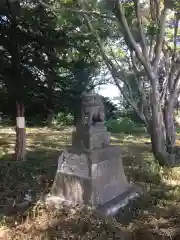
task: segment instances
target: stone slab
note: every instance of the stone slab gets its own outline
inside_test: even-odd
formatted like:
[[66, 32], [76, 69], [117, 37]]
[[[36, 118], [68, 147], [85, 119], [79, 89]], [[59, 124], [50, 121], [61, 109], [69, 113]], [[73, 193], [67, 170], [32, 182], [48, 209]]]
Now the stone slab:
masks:
[[84, 178], [89, 178], [90, 176], [90, 168], [87, 154], [85, 154], [81, 152], [71, 149], [71, 151], [64, 151], [61, 155], [58, 160], [58, 166], [57, 173], [59, 173], [73, 175]]
[[103, 148], [110, 145], [110, 133], [103, 129], [94, 129], [94, 128], [87, 131], [79, 132], [73, 132], [72, 135], [72, 146], [77, 148], [81, 148], [82, 150], [86, 149], [86, 150], [99, 148]]
[[[111, 199], [124, 192], [129, 186], [125, 176], [124, 171], [123, 165], [120, 156], [120, 151], [118, 147], [114, 146], [110, 146], [103, 149], [95, 149], [87, 153], [78, 152], [77, 149], [70, 148], [71, 151], [64, 151], [60, 157], [58, 163], [58, 168], [55, 180], [52, 189], [52, 193], [61, 197], [69, 201], [84, 204], [90, 203], [95, 206], [99, 206], [103, 204]], [[84, 200], [86, 197], [86, 201]]]
[[92, 164], [98, 163], [104, 161], [108, 160], [111, 161], [111, 159], [117, 159], [118, 162], [121, 158], [121, 152], [119, 147], [117, 146], [107, 146], [107, 147], [96, 149], [91, 150], [88, 154]]
[[71, 147], [72, 146], [68, 147], [67, 148], [68, 153], [78, 155], [87, 156], [88, 158], [88, 162], [89, 160], [91, 165], [92, 164], [107, 160], [109, 159], [110, 160], [114, 158], [118, 159], [118, 161], [121, 157], [121, 152], [119, 146], [110, 146], [112, 145], [102, 148], [93, 149], [86, 151], [85, 149], [83, 152], [81, 148]]
[[69, 202], [72, 204], [80, 204], [91, 205], [92, 203], [92, 198], [91, 193], [92, 195], [91, 184], [91, 180], [87, 178], [83, 178], [78, 176], [66, 174], [58, 172], [56, 175], [50, 194], [53, 196], [58, 196], [61, 200]]
[[92, 169], [92, 190], [94, 193], [95, 200], [94, 201], [97, 205], [101, 205], [120, 194], [124, 192], [129, 186], [129, 185], [125, 176], [124, 171], [124, 170], [121, 159], [113, 158], [115, 159], [109, 159], [105, 161], [100, 162], [97, 164], [93, 164]]
[[[60, 172], [66, 174], [75, 175], [84, 178], [88, 178], [92, 177], [94, 179], [103, 174], [104, 173], [106, 169], [107, 175], [108, 175], [110, 171], [112, 172], [111, 176], [112, 176], [112, 174], [116, 176], [118, 174], [113, 172], [112, 167], [116, 172], [119, 168], [118, 172], [122, 172], [122, 174], [122, 175], [124, 179], [123, 171], [122, 171], [123, 167], [122, 162], [120, 156], [120, 149], [116, 146], [109, 146], [109, 147], [102, 149], [94, 149], [86, 153], [74, 148], [69, 148], [61, 154], [61, 155], [58, 160], [58, 167], [57, 172]], [[101, 170], [103, 171], [101, 174]]]
[[134, 185], [130, 185], [129, 183], [129, 187], [125, 191], [114, 198], [113, 198], [97, 208], [96, 207], [96, 211], [101, 215], [106, 216], [113, 216], [117, 215], [120, 210], [121, 208], [121, 210], [126, 206], [132, 201], [134, 201], [142, 195], [142, 190], [138, 187]]
[[[104, 217], [111, 216], [115, 217], [116, 220], [117, 218], [117, 221], [121, 221], [128, 217], [133, 209], [134, 205], [138, 202], [138, 199], [142, 196], [143, 192], [141, 188], [140, 188], [135, 185], [129, 185], [129, 186], [125, 191], [109, 201], [106, 202], [100, 206], [95, 207], [90, 204], [86, 204], [88, 205], [92, 207], [93, 207], [94, 211]], [[51, 207], [55, 208], [54, 207], [58, 209], [62, 207], [62, 203], [63, 205], [74, 206], [74, 202], [72, 202], [72, 199], [68, 200], [63, 198], [58, 195], [48, 195], [46, 198], [45, 202], [47, 207], [51, 208]], [[128, 216], [124, 216], [124, 214], [126, 215], [128, 214]], [[126, 211], [128, 208], [128, 213]]]

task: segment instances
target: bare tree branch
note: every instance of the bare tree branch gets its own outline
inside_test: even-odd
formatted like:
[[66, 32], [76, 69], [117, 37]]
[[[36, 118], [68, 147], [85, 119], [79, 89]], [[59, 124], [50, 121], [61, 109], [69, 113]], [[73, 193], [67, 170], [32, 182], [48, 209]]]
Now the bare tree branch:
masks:
[[172, 61], [174, 62], [175, 61], [175, 57], [177, 48], [177, 37], [179, 25], [180, 18], [179, 13], [175, 13], [174, 18], [175, 25], [174, 30], [174, 34], [173, 38], [175, 39], [173, 39], [174, 47], [172, 57]]
[[134, 0], [135, 12], [136, 10], [137, 23], [140, 34], [140, 41], [142, 49], [143, 54], [145, 59], [148, 60], [147, 55], [146, 39], [145, 37], [144, 28], [142, 22], [142, 18], [140, 12], [140, 0]]
[[151, 35], [150, 40], [149, 46], [150, 44], [149, 49], [148, 56], [150, 63], [152, 61], [153, 57], [153, 52], [154, 38], [154, 32], [155, 34], [154, 27]]
[[[133, 53], [132, 51], [130, 55], [131, 57], [131, 61], [132, 71], [135, 75], [135, 80], [139, 79], [137, 80], [139, 80], [142, 75], [142, 71], [139, 71], [137, 68], [134, 54]], [[136, 81], [137, 85], [139, 85], [139, 81]]]
[[168, 102], [169, 104], [173, 104], [176, 97], [179, 91], [180, 87], [180, 70], [179, 70], [175, 79], [174, 84], [173, 90], [170, 95]]
[[132, 71], [134, 74], [137, 87], [140, 97], [140, 102], [141, 106], [139, 107], [140, 111], [140, 114], [144, 120], [145, 118], [146, 120], [145, 124], [148, 126], [148, 124], [149, 118], [146, 110], [148, 107], [145, 97], [145, 92], [140, 83], [140, 77], [139, 73], [140, 73], [137, 69], [134, 56], [132, 51], [131, 54], [131, 59], [132, 67], [133, 67]]
[[[118, 62], [117, 63], [116, 57], [112, 48], [110, 48], [111, 50], [111, 55], [113, 58], [113, 62], [114, 60], [117, 66], [118, 66], [118, 71], [117, 69], [112, 62], [112, 66], [113, 64], [112, 68], [114, 69], [114, 73], [116, 76], [115, 77], [119, 79], [124, 83], [128, 90], [129, 95], [129, 99], [130, 98], [132, 102], [135, 102], [133, 98], [132, 90], [128, 82], [129, 81], [124, 80], [126, 79], [126, 75], [123, 74], [123, 69], [121, 72], [119, 69], [122, 69]], [[116, 74], [115, 73], [116, 70]], [[128, 98], [128, 95], [127, 96]]]
[[121, 26], [122, 26], [125, 33], [127, 37], [125, 40], [128, 46], [130, 43], [130, 45], [135, 52], [137, 56], [137, 57], [141, 63], [144, 67], [150, 80], [151, 80], [152, 82], [153, 78], [150, 66], [143, 56], [141, 51], [139, 49], [134, 38], [133, 37], [128, 25], [127, 21], [125, 17], [124, 11], [121, 3], [120, 0], [116, 0], [116, 9], [114, 11], [115, 14]]
[[170, 91], [172, 90], [174, 83], [173, 77], [176, 71], [176, 66], [175, 59], [177, 47], [177, 37], [178, 31], [179, 17], [177, 13], [175, 13], [174, 16], [174, 20], [175, 24], [174, 31], [173, 39], [174, 47], [173, 49], [169, 49], [168, 47], [168, 51], [172, 53], [171, 63], [171, 67], [170, 67], [168, 76], [168, 80], [170, 87]]
[[153, 23], [158, 22], [160, 15], [159, 0], [150, 0], [150, 7], [151, 19], [155, 22]]
[[167, 93], [168, 86], [168, 82], [167, 78], [166, 78], [163, 83], [163, 85], [162, 90], [163, 88], [160, 98], [160, 102], [164, 101], [165, 99], [165, 97]]
[[[131, 102], [135, 102], [135, 98], [134, 100], [133, 95], [131, 87], [126, 79], [127, 75], [124, 74], [123, 71], [122, 67], [121, 67], [117, 61], [116, 57], [112, 48], [110, 48], [111, 50], [111, 55], [113, 58], [113, 62], [114, 60], [116, 64], [118, 67], [118, 71], [117, 68], [113, 65], [116, 70], [117, 74], [116, 72], [116, 77], [122, 81], [127, 88], [128, 89], [129, 97], [131, 100]], [[121, 72], [120, 70], [121, 68]], [[128, 98], [128, 95], [127, 96]]]
[[[112, 62], [108, 57], [104, 49], [100, 38], [98, 34], [93, 27], [88, 16], [84, 13], [84, 17], [90, 30], [94, 35], [96, 39], [98, 45], [102, 56], [106, 64], [106, 65], [111, 73], [116, 85], [120, 91], [124, 98], [132, 107], [141, 119], [147, 124], [146, 117], [145, 119], [144, 115], [141, 115], [134, 101], [132, 101], [132, 97], [130, 100], [130, 98], [132, 95], [131, 91], [129, 93], [130, 95], [128, 96], [126, 92], [125, 92], [123, 88], [120, 84], [118, 79], [121, 79], [118, 71]], [[81, 2], [81, 7], [85, 8], [83, 7]], [[128, 84], [126, 81], [126, 85], [128, 86]], [[130, 86], [129, 85], [129, 90], [131, 90], [130, 88]], [[125, 84], [125, 81], [124, 82]]]
[[154, 51], [155, 52], [154, 55], [155, 56], [153, 60], [153, 65], [155, 69], [157, 69], [159, 60], [160, 60], [160, 56], [162, 48], [162, 46], [164, 39], [164, 34], [166, 21], [167, 11], [166, 9], [163, 9], [161, 13], [159, 24], [159, 30], [157, 36], [156, 43]]

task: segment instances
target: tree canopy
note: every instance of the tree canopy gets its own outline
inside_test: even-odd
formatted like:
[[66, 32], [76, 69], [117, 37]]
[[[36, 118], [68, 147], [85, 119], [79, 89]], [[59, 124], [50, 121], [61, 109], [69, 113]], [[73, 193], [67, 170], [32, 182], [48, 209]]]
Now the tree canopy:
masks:
[[92, 89], [97, 85], [106, 82], [106, 77], [96, 78], [98, 75], [110, 73], [114, 82], [123, 96], [125, 101], [139, 116], [146, 126], [152, 141], [153, 152], [160, 161], [169, 164], [174, 162], [175, 132], [173, 113], [180, 89], [180, 55], [179, 36], [180, 8], [179, 1], [162, 0], [145, 0], [123, 1], [116, 0], [86, 1], [79, 0], [75, 1], [41, 0], [37, 1], [13, 2], [7, 0], [0, 5], [1, 17], [0, 49], [1, 59], [0, 71], [1, 93], [4, 103], [3, 111], [9, 111], [10, 102], [19, 102], [24, 104], [27, 112], [36, 114], [47, 109], [47, 114], [61, 109], [75, 114], [79, 101], [79, 97], [84, 91]]
[[[127, 1], [125, 2], [117, 0], [112, 1], [100, 1], [100, 5], [94, 10], [92, 6], [85, 1], [79, 1], [79, 5], [83, 12], [84, 18], [90, 31], [95, 36], [98, 48], [107, 67], [111, 73], [115, 83], [128, 103], [137, 113], [146, 125], [151, 137], [153, 150], [160, 163], [164, 163], [171, 164], [175, 162], [174, 156], [175, 136], [175, 130], [173, 114], [175, 102], [179, 92], [180, 87], [179, 32], [180, 8], [179, 1], [157, 1], [153, 0], [147, 1]], [[89, 14], [90, 8], [92, 11], [92, 15], [97, 15], [107, 19], [109, 27], [113, 33], [116, 32], [117, 40], [112, 42], [111, 38], [103, 41], [94, 23], [93, 18]], [[103, 14], [108, 7], [108, 14]], [[101, 8], [103, 3], [103, 12]]]
[[85, 25], [76, 13], [65, 11], [58, 15], [50, 9], [36, 1], [27, 1], [14, 5], [9, 1], [0, 8], [1, 18], [0, 48], [1, 59], [0, 70], [1, 92], [0, 97], [3, 103], [1, 107], [1, 111], [9, 113], [13, 110], [15, 115], [15, 108], [11, 106], [17, 101], [22, 102], [26, 107], [26, 116], [35, 114], [39, 114], [48, 109], [54, 111], [67, 111], [74, 112], [77, 98], [85, 91], [92, 89], [98, 84], [102, 84], [105, 80], [101, 79], [98, 83], [94, 77], [99, 73], [101, 66], [101, 62], [97, 52], [94, 46], [94, 35], [88, 32], [84, 34]]

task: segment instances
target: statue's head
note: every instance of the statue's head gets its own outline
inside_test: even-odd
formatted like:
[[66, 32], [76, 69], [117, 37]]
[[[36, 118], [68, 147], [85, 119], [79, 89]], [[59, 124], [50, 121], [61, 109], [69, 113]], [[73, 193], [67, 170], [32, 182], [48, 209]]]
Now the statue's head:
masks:
[[101, 96], [97, 94], [87, 93], [89, 94], [84, 94], [82, 97], [82, 105], [85, 106], [100, 106], [102, 103]]

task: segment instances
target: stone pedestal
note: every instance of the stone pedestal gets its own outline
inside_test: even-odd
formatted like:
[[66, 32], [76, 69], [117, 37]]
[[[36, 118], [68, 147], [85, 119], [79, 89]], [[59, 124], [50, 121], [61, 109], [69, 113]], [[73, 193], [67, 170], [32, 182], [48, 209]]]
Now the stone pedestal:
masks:
[[[120, 154], [120, 148], [117, 146], [110, 146], [110, 134], [107, 130], [104, 124], [104, 107], [99, 95], [89, 95], [84, 97], [82, 108], [82, 117], [80, 122], [72, 136], [72, 147], [65, 150], [59, 158], [58, 163], [58, 168], [51, 192], [51, 195], [48, 200], [50, 204], [54, 202], [54, 206], [62, 201], [75, 205], [78, 204], [89, 205], [91, 206], [104, 215], [115, 215], [119, 209], [128, 204], [128, 201], [137, 196], [138, 196], [138, 189], [128, 183], [124, 173], [124, 170]], [[86, 123], [86, 117], [88, 118]]]
[[90, 129], [86, 126], [82, 127], [76, 131], [72, 133], [72, 146], [76, 148], [83, 150], [81, 151], [95, 149], [99, 148], [103, 148], [109, 146], [110, 142], [110, 133], [109, 133], [104, 125], [105, 124], [100, 123], [98, 124], [97, 122], [97, 124], [91, 127]]
[[124, 174], [123, 166], [121, 161], [119, 148], [114, 146], [110, 146], [103, 149], [94, 149], [88, 153], [81, 153], [74, 149], [70, 149], [62, 154], [62, 155], [59, 159], [59, 164], [58, 169], [54, 183], [52, 189], [52, 194], [58, 196], [75, 204], [82, 204], [91, 205], [97, 207], [101, 205], [115, 197], [120, 194], [124, 192], [129, 185]]
[[84, 128], [80, 133], [74, 132], [72, 138], [72, 147], [66, 149], [60, 157], [58, 163], [58, 168], [51, 192], [51, 196], [56, 196], [63, 200], [75, 205], [78, 204], [89, 205], [97, 209], [106, 215], [114, 215], [123, 204], [128, 201], [128, 198], [135, 197], [137, 189], [133, 188], [127, 181], [125, 175], [120, 153], [120, 148], [117, 146], [113, 146], [109, 145], [110, 139], [110, 135], [104, 126], [99, 125], [91, 128], [89, 132], [87, 128]]

